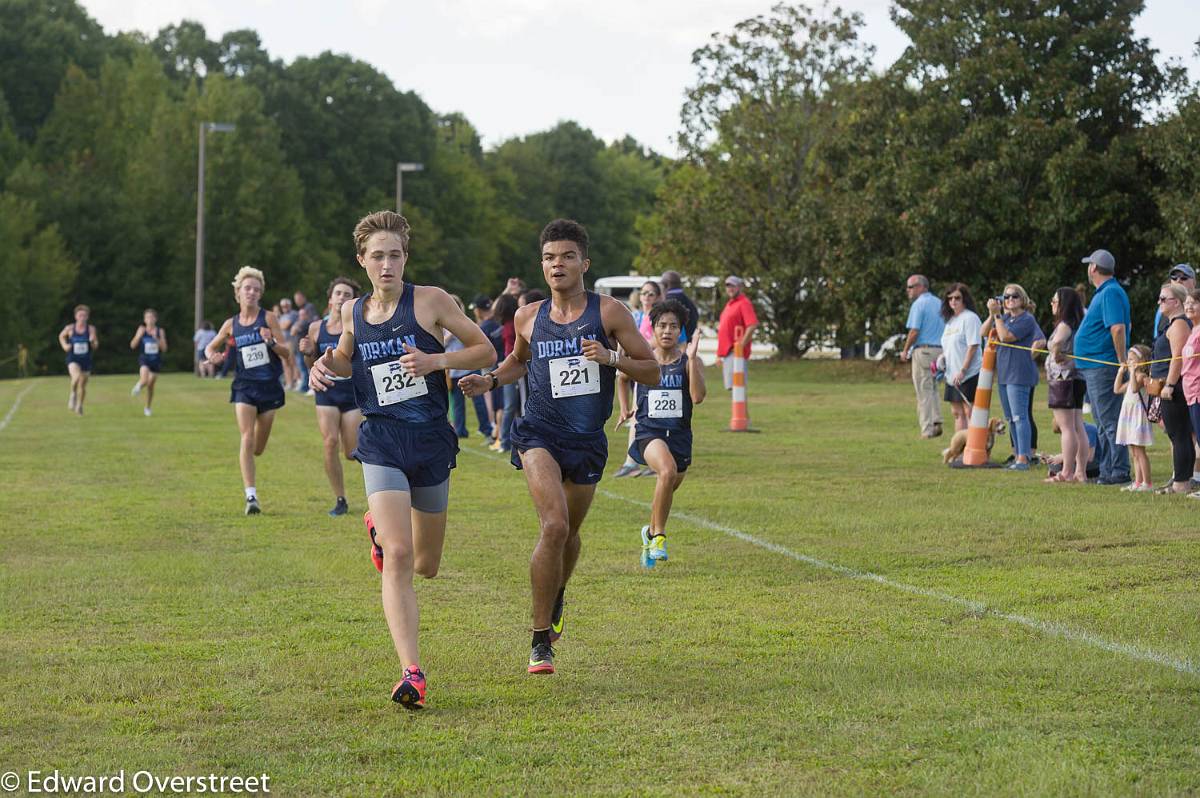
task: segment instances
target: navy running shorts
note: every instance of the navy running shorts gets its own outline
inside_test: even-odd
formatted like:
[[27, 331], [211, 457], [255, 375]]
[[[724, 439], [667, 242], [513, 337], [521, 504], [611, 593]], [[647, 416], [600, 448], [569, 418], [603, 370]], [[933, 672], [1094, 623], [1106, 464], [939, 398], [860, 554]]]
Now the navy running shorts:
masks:
[[255, 407], [259, 414], [283, 407], [285, 403], [285, 394], [282, 386], [276, 379], [255, 382], [247, 381], [240, 382], [236, 381], [232, 384], [230, 402], [251, 405]]
[[65, 359], [67, 364], [75, 363], [85, 372], [92, 372], [93, 366], [91, 354], [82, 356], [70, 355]]
[[635, 439], [628, 451], [629, 456], [640, 465], [647, 465], [644, 452], [652, 440], [662, 440], [667, 444], [668, 448], [676, 463], [677, 472], [682, 474], [687, 471], [690, 466], [692, 458], [692, 435], [690, 430], [682, 431], [648, 430], [643, 432], [643, 428], [638, 426]]
[[510, 431], [511, 462], [518, 469], [522, 469], [520, 454], [532, 449], [538, 448], [547, 450], [560, 467], [563, 481], [569, 481], [580, 486], [599, 483], [606, 465], [608, 454], [607, 438], [603, 430], [589, 434], [581, 434], [550, 430], [529, 421], [525, 416], [515, 419]]
[[359, 426], [357, 446], [350, 456], [362, 463], [402, 470], [412, 488], [438, 486], [449, 478], [451, 469], [456, 468], [456, 457], [459, 449], [457, 436], [445, 418], [423, 424], [410, 424], [382, 416], [367, 416]]
[[157, 357], [148, 357], [144, 355], [139, 356], [139, 367], [144, 366], [154, 373], [159, 373], [161, 369], [161, 358]]
[[336, 407], [342, 414], [358, 409], [354, 391], [352, 381], [346, 380], [337, 382], [325, 391], [314, 391], [315, 404], [319, 406]]

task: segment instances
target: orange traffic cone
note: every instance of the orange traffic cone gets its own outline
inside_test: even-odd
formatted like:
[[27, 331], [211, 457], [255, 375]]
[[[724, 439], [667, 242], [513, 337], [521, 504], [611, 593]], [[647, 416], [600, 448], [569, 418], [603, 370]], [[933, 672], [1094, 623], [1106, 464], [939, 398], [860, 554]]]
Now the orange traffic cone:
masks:
[[734, 431], [747, 431], [748, 425], [746, 385], [746, 360], [744, 356], [741, 340], [745, 330], [743, 326], [737, 326], [734, 332], [734, 345], [733, 356], [734, 360], [732, 380], [732, 409], [729, 430]]
[[991, 395], [995, 377], [997, 349], [993, 338], [989, 338], [985, 347], [972, 410], [969, 418], [967, 443], [962, 458], [963, 466], [985, 466], [988, 462], [989, 456], [987, 445]]

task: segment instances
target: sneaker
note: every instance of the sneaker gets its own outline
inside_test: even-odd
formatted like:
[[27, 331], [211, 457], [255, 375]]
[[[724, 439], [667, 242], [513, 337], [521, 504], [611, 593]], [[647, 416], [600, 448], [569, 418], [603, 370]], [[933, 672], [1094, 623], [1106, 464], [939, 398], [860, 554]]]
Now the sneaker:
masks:
[[348, 513], [348, 505], [344, 497], [337, 497], [335, 505], [329, 512], [328, 514], [333, 517], [344, 515]]
[[1133, 487], [1133, 492], [1154, 492], [1155, 490], [1152, 485], [1144, 483], [1134, 488]]
[[1119, 490], [1123, 492], [1131, 492], [1137, 490], [1141, 487], [1139, 483], [1132, 483], [1123, 486]]
[[664, 534], [654, 535], [650, 540], [648, 550], [648, 556], [651, 560], [660, 561], [666, 561], [668, 557]]
[[650, 556], [649, 524], [641, 528], [641, 548], [640, 559], [641, 565], [645, 568], [654, 568], [657, 561]]
[[391, 698], [395, 702], [400, 704], [407, 709], [414, 710], [423, 709], [426, 695], [426, 680], [422, 670], [415, 668], [405, 668], [402, 680], [393, 687]]
[[75, 407], [76, 399], [74, 392], [69, 395], [67, 406], [69, 410], [74, 411]]
[[631, 464], [624, 464], [618, 469], [614, 475], [614, 478], [620, 478], [629, 476], [639, 469], [636, 464], [629, 463]]
[[550, 641], [553, 643], [558, 641], [563, 636], [564, 622], [564, 610], [565, 600], [561, 598], [555, 602], [552, 614], [550, 632]]
[[130, 395], [132, 396], [136, 396], [140, 393], [142, 389], [142, 385], [140, 381], [135, 384], [131, 390]]
[[1020, 471], [1030, 471], [1030, 464], [1026, 462], [1026, 463], [1013, 462], [1011, 465], [1007, 466], [1007, 470]]
[[245, 514], [248, 515], [253, 515], [260, 514], [262, 511], [257, 497], [251, 497], [246, 499]]
[[383, 549], [377, 545], [375, 541], [376, 534], [370, 510], [364, 514], [363, 519], [369, 534], [371, 545], [371, 559], [376, 569], [381, 573], [383, 572]]
[[143, 412], [145, 417], [148, 417], [152, 416], [152, 412], [150, 408], [146, 407]]
[[550, 644], [546, 643], [540, 643], [532, 647], [528, 667], [528, 673], [533, 674], [552, 674], [555, 672], [553, 662], [554, 650]]
[[499, 439], [495, 439], [488, 447], [489, 450], [499, 452], [501, 449], [501, 445]]
[[652, 476], [656, 475], [653, 469], [649, 467], [642, 467], [637, 473], [633, 475], [635, 478], [639, 477]]

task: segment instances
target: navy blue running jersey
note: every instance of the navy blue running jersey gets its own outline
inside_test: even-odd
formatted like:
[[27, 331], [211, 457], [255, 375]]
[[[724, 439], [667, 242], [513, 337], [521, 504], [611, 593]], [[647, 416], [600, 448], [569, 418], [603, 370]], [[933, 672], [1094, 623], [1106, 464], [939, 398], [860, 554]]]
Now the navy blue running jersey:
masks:
[[232, 333], [235, 349], [228, 355], [236, 358], [235, 383], [278, 381], [283, 372], [282, 363], [271, 347], [262, 338], [260, 331], [262, 327], [267, 326], [265, 309], [261, 309], [252, 325], [244, 326], [239, 322], [240, 314], [232, 317]]
[[160, 357], [160, 348], [157, 330], [153, 333], [147, 332], [143, 334], [141, 341], [140, 356], [147, 361], [151, 362], [158, 361]]
[[639, 433], [643, 430], [667, 430], [674, 431], [691, 430], [692, 402], [688, 385], [688, 375], [687, 368], [688, 358], [685, 353], [672, 363], [660, 365], [660, 380], [658, 385], [653, 387], [636, 383], [636, 427]]
[[399, 359], [406, 354], [405, 343], [425, 353], [436, 354], [444, 352], [444, 344], [418, 324], [414, 310], [415, 286], [406, 282], [395, 312], [389, 320], [379, 325], [366, 323], [363, 311], [369, 293], [356, 300], [353, 309], [355, 347], [352, 358], [352, 378], [360, 409], [367, 416], [383, 416], [409, 423], [447, 422], [448, 397], [445, 371], [439, 370], [422, 377], [412, 377], [401, 369]]
[[[353, 377], [338, 377], [334, 376], [334, 385], [325, 390], [326, 398], [331, 403], [351, 403], [356, 402], [353, 387]], [[337, 347], [340, 339], [340, 334], [331, 334], [327, 327], [327, 319], [322, 319], [318, 331], [316, 351], [320, 356], [326, 352]]]
[[589, 360], [583, 356], [582, 341], [595, 340], [607, 348], [612, 349], [602, 324], [599, 295], [587, 291], [587, 305], [579, 319], [568, 324], [558, 324], [550, 319], [551, 300], [544, 300], [537, 311], [530, 340], [531, 357], [527, 365], [529, 387], [524, 418], [542, 427], [581, 434], [602, 432], [612, 410], [615, 369]]
[[68, 357], [84, 358], [90, 356], [90, 335], [88, 326], [85, 325], [83, 332], [79, 332], [76, 327], [72, 324], [69, 340], [70, 350], [68, 353]]

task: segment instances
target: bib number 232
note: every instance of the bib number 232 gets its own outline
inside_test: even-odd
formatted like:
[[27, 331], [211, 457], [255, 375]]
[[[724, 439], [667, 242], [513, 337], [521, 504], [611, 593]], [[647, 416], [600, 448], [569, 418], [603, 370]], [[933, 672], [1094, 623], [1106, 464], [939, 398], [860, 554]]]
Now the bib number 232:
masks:
[[407, 374], [398, 360], [371, 366], [371, 373], [375, 387], [379, 406], [385, 406], [395, 404], [428, 394], [428, 385], [425, 378]]
[[549, 360], [548, 365], [553, 399], [600, 393], [600, 380], [599, 363], [582, 357], [566, 357]]

